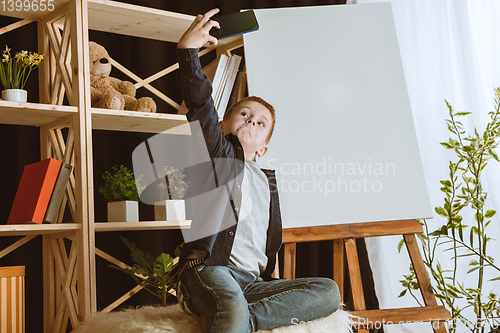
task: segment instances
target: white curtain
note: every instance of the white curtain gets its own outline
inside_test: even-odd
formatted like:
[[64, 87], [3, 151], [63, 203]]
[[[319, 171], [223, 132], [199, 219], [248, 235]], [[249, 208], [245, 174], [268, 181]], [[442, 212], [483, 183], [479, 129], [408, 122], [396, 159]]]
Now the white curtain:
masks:
[[[440, 190], [440, 180], [448, 179], [448, 164], [450, 160], [456, 161], [455, 154], [439, 145], [450, 137], [445, 121], [448, 115], [445, 99], [458, 111], [469, 111], [474, 112], [463, 120], [469, 131], [476, 127], [481, 134], [489, 118], [487, 113], [494, 109], [494, 87], [500, 87], [500, 0], [350, 0], [349, 3], [365, 4], [379, 2], [391, 2], [411, 105], [432, 207], [443, 206], [444, 195]], [[396, 308], [418, 306], [411, 296], [397, 297], [403, 288], [398, 281], [409, 272], [409, 259], [406, 252], [397, 253], [397, 244], [402, 237], [366, 238], [371, 267], [374, 273], [375, 287], [381, 308]], [[488, 196], [487, 209], [494, 209], [499, 211], [488, 228], [488, 236], [497, 239], [489, 243], [488, 253], [500, 262], [500, 165], [492, 159], [484, 171], [483, 180]], [[385, 332], [432, 332], [431, 324], [395, 326], [384, 326]], [[477, 272], [467, 275], [467, 263], [460, 269], [458, 279], [473, 287], [477, 278]], [[434, 212], [434, 218], [428, 221], [432, 231], [446, 222]], [[449, 253], [439, 253], [438, 258], [445, 268], [451, 264]], [[488, 283], [484, 293], [500, 292], [500, 283]], [[473, 216], [465, 216], [466, 224], [474, 225]], [[486, 278], [495, 277], [488, 268], [485, 273]], [[473, 321], [475, 316], [470, 310], [467, 317]], [[468, 332], [463, 326], [458, 332]]]

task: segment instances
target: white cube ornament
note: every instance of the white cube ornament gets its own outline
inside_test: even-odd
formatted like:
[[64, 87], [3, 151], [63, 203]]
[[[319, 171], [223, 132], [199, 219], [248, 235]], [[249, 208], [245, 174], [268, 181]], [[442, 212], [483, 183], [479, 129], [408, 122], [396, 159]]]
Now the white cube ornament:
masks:
[[137, 201], [117, 201], [115, 202], [108, 202], [108, 222], [135, 222], [139, 221], [139, 209]]
[[185, 200], [161, 200], [163, 201], [158, 201], [154, 203], [155, 219], [157, 221], [181, 221], [185, 220]]

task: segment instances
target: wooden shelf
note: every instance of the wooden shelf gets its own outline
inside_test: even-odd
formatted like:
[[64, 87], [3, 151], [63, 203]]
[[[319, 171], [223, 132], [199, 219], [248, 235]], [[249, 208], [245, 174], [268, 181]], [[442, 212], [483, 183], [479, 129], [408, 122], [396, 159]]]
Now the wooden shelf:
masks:
[[[98, 222], [94, 224], [96, 233], [98, 231], [123, 231], [146, 230], [189, 229], [191, 225], [191, 220], [186, 220], [184, 221], [151, 221], [129, 222]], [[8, 225], [0, 225], [0, 236], [13, 236], [34, 235], [51, 234], [60, 232], [73, 231], [79, 230], [82, 227], [77, 223], [60, 223], [58, 224], [30, 224]]]
[[[88, 23], [89, 29], [94, 30], [162, 41], [177, 43], [180, 38], [194, 20], [194, 16], [161, 10], [135, 5], [105, 0], [88, 0]], [[242, 34], [220, 40], [218, 47], [226, 45], [238, 41], [243, 44]]]
[[5, 101], [1, 100], [0, 103], [0, 123], [4, 124], [21, 125], [41, 126], [66, 117], [76, 115], [77, 113], [77, 107], [32, 103], [22, 103]]
[[81, 227], [81, 225], [77, 223], [60, 223], [58, 224], [30, 224], [8, 225], [0, 225], [0, 236], [16, 236], [33, 235], [52, 234], [62, 232], [79, 230]]
[[186, 229], [190, 228], [191, 224], [190, 219], [185, 221], [151, 221], [129, 222], [96, 222], [94, 225], [96, 232], [105, 231], [123, 231], [146, 230], [156, 230], [179, 229]]
[[92, 129], [136, 132], [157, 133], [168, 131], [168, 134], [175, 134], [190, 135], [190, 128], [186, 116], [182, 115], [128, 111], [101, 109], [92, 108]]
[[224, 49], [227, 46], [231, 44], [238, 45], [238, 47], [241, 46], [243, 46], [243, 35], [240, 34], [240, 35], [230, 37], [219, 40], [217, 45], [208, 47], [209, 49], [213, 49], [215, 48], [219, 49], [220, 48]]
[[177, 13], [140, 6], [105, 0], [88, 0], [88, 23], [89, 29], [138, 37], [152, 39], [169, 42], [177, 42], [190, 25], [194, 19], [194, 16]]
[[[162, 41], [177, 43], [180, 38], [195, 18], [194, 16], [119, 2], [106, 0], [87, 0], [88, 14], [88, 29], [94, 30]], [[28, 10], [9, 10], [6, 2], [4, 11], [4, 6], [0, 4], [0, 15], [32, 20], [39, 20], [68, 4], [70, 0], [51, 0], [51, 4], [54, 4], [54, 11]], [[233, 37], [226, 38], [219, 41], [219, 47], [242, 39], [241, 35]]]

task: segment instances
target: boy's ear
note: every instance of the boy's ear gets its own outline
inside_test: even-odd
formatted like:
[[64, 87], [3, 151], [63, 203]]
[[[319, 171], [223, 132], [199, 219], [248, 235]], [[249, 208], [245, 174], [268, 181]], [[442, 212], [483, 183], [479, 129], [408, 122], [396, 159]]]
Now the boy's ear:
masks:
[[265, 146], [260, 149], [261, 150], [256, 151], [257, 156], [262, 157], [265, 155], [268, 149], [268, 148], [269, 147]]

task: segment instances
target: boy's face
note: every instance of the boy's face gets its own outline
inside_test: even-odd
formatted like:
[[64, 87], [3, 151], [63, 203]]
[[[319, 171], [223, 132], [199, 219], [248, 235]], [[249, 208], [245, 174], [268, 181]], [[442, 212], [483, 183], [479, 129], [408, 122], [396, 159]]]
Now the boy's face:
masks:
[[228, 119], [220, 122], [223, 136], [231, 133], [237, 136], [244, 150], [245, 158], [252, 160], [256, 154], [261, 158], [267, 151], [267, 145], [266, 141], [272, 124], [271, 112], [263, 105], [255, 101], [244, 101], [239, 104]]

